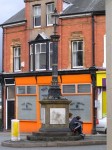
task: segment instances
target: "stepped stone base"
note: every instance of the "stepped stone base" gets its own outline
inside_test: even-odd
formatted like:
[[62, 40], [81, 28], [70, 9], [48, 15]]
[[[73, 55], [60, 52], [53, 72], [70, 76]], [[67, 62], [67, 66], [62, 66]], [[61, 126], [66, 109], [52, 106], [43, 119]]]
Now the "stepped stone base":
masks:
[[71, 132], [33, 132], [32, 135], [27, 135], [27, 140], [34, 141], [76, 141], [82, 139], [82, 136], [78, 134], [74, 134]]

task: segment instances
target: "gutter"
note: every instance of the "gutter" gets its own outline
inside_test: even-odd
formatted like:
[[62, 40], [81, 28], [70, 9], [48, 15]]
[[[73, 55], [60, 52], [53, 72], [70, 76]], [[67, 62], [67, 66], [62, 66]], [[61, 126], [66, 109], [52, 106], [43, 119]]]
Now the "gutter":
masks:
[[22, 21], [20, 21], [11, 23], [1, 24], [0, 26], [3, 28], [8, 27], [21, 25], [26, 23], [28, 21], [24, 20]]
[[91, 16], [91, 14], [95, 13], [93, 14], [96, 15], [105, 15], [105, 10], [101, 10], [103, 11], [94, 11], [82, 12], [70, 14], [62, 14], [64, 13], [60, 14], [60, 17], [58, 18], [62, 19], [69, 18], [79, 17], [83, 17], [86, 16], [84, 17]]
[[69, 15], [61, 16], [58, 18], [63, 19], [71, 18], [84, 17], [91, 16], [91, 13], [86, 13], [82, 14], [77, 14]]

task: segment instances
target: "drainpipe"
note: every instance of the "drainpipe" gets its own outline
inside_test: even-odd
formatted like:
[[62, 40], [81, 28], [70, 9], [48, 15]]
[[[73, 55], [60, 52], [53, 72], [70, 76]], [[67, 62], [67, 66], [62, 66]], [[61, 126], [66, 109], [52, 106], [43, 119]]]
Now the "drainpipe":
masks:
[[92, 12], [92, 66], [89, 68], [91, 76], [92, 84], [92, 99], [93, 105], [92, 109], [93, 115], [93, 123], [92, 134], [96, 134], [96, 110], [95, 105], [96, 93], [95, 95], [96, 91], [96, 74], [95, 59], [95, 30], [94, 26], [95, 20], [94, 19], [94, 15]]
[[1, 82], [1, 92], [2, 106], [2, 123], [1, 130], [4, 130], [4, 80], [3, 76], [4, 68], [4, 29], [2, 28], [3, 29], [2, 40], [2, 75], [1, 79], [2, 77]]
[[95, 36], [94, 23], [95, 22], [94, 18], [94, 14], [92, 12], [92, 66], [95, 66]]

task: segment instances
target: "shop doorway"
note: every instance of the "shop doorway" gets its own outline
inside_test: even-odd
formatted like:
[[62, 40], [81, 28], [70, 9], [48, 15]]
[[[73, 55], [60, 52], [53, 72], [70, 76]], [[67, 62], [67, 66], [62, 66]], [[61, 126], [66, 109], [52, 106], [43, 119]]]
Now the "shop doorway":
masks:
[[14, 101], [7, 101], [7, 129], [10, 130], [11, 128], [11, 120], [14, 119], [15, 115], [14, 117], [14, 111], [15, 113], [14, 108]]

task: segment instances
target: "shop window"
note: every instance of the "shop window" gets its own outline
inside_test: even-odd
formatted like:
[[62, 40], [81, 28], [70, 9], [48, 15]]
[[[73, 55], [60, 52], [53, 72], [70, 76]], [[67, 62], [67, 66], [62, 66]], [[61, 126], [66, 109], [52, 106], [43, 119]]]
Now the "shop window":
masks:
[[48, 96], [48, 91], [50, 86], [47, 85], [43, 86], [45, 85], [39, 87], [39, 99], [42, 100], [46, 99]]
[[82, 121], [85, 122], [91, 122], [91, 114], [92, 116], [91, 111], [92, 113], [91, 106], [91, 95], [87, 94], [89, 95], [85, 94], [87, 95], [73, 95], [69, 96], [71, 95], [67, 96], [63, 96], [66, 98], [67, 98], [67, 99], [72, 101], [69, 106], [69, 111], [75, 116], [81, 116]]
[[78, 93], [90, 93], [91, 91], [91, 85], [89, 84], [79, 84], [78, 83], [77, 88]]
[[27, 86], [27, 94], [35, 94], [36, 92], [36, 87], [34, 86]]
[[68, 93], [75, 93], [76, 92], [75, 87], [75, 85], [63, 85], [62, 88], [62, 92], [63, 94]]
[[83, 41], [81, 40], [75, 41], [77, 40], [73, 41], [72, 42], [72, 68], [81, 67], [83, 66]]
[[7, 86], [7, 99], [10, 100], [15, 99], [15, 86], [13, 85], [11, 86]]
[[41, 25], [41, 5], [36, 5], [38, 6], [34, 6], [34, 27], [40, 27]]
[[17, 86], [16, 89], [16, 94], [36, 94], [36, 86]]
[[36, 116], [36, 111], [37, 113], [36, 109], [37, 111], [36, 106], [36, 96], [30, 96], [32, 95], [28, 96], [19, 96], [17, 97], [18, 101], [17, 114], [19, 120], [36, 120], [37, 119]]
[[53, 25], [53, 19], [52, 15], [54, 12], [54, 3], [50, 3], [48, 4], [47, 5], [47, 26], [52, 25]]

